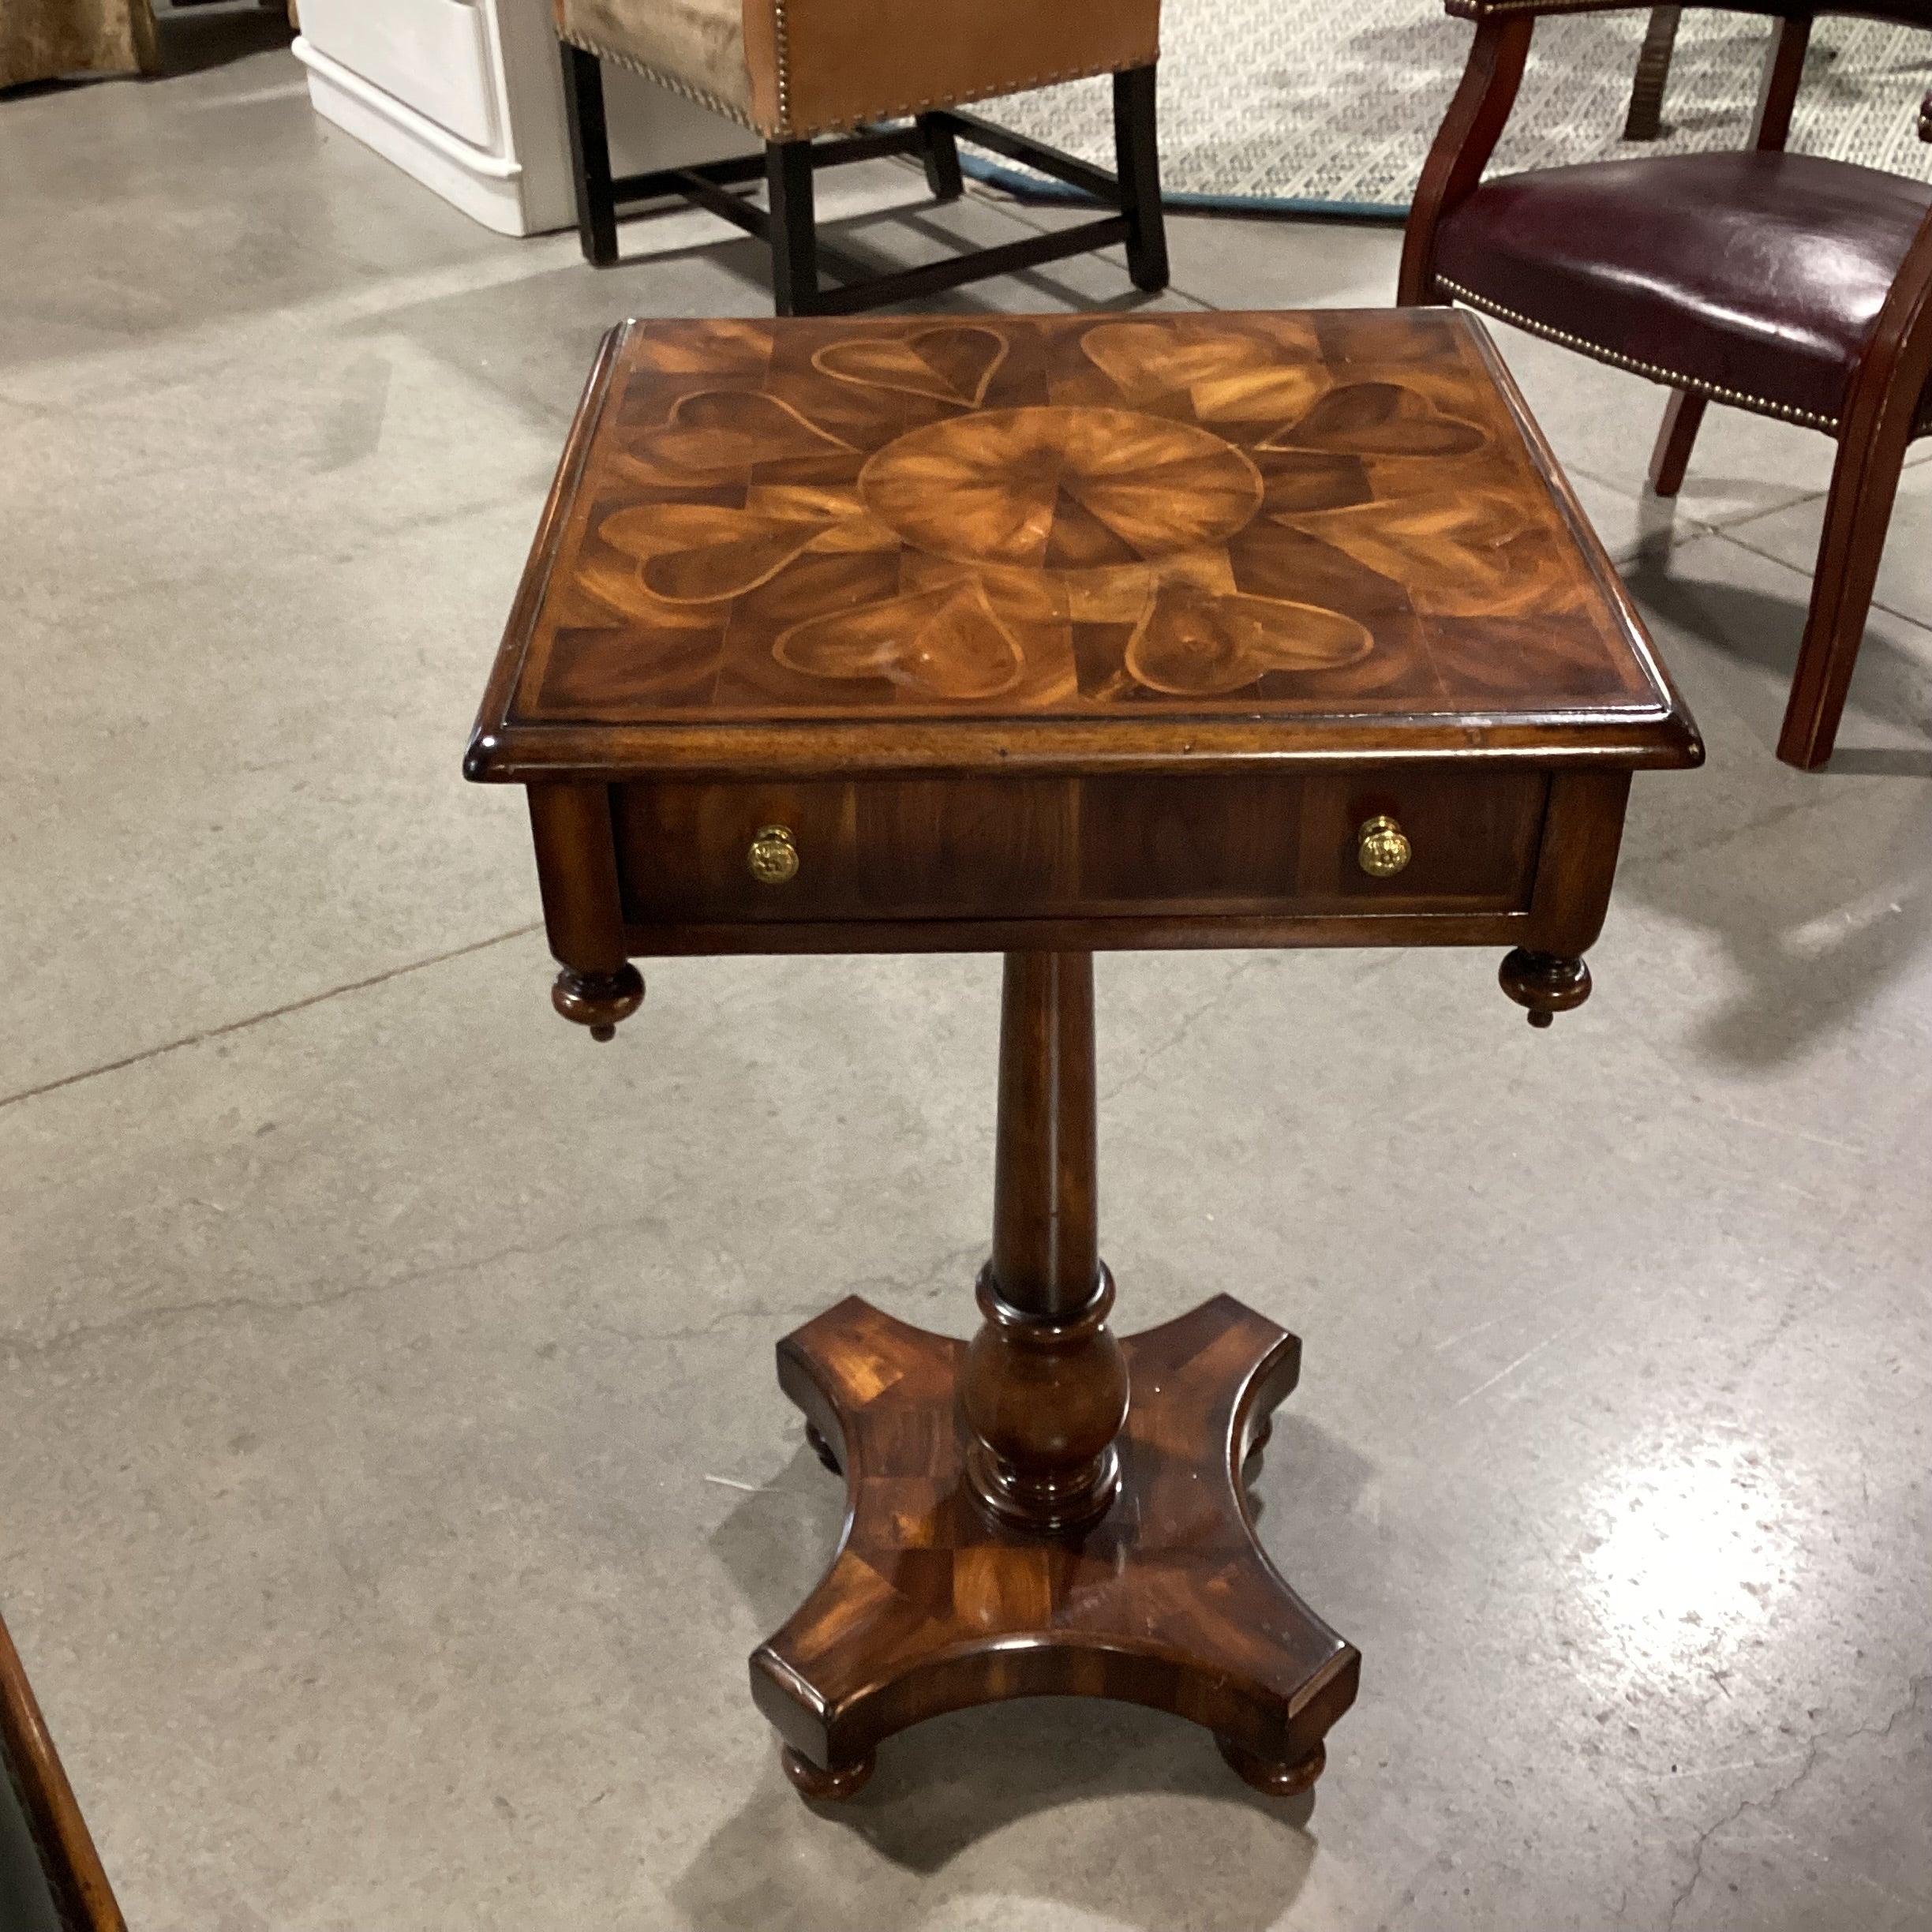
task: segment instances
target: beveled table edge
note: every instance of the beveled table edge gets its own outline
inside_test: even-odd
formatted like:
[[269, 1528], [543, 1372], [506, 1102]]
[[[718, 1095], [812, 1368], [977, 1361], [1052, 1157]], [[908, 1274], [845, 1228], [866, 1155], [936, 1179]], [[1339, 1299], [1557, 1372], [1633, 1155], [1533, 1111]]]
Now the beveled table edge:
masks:
[[465, 754], [465, 776], [481, 782], [613, 781], [667, 777], [802, 778], [892, 775], [1065, 776], [1217, 774], [1466, 759], [1473, 753], [1500, 762], [1567, 768], [1687, 769], [1702, 764], [1704, 745], [1688, 711], [1679, 704], [1634, 713], [1626, 710], [1510, 715], [1507, 721], [1468, 715], [1356, 714], [1287, 721], [1250, 717], [1200, 721], [1179, 744], [1172, 720], [1154, 724], [1111, 720], [873, 722], [833, 728], [754, 721], [702, 728], [570, 724], [504, 726], [479, 719]]

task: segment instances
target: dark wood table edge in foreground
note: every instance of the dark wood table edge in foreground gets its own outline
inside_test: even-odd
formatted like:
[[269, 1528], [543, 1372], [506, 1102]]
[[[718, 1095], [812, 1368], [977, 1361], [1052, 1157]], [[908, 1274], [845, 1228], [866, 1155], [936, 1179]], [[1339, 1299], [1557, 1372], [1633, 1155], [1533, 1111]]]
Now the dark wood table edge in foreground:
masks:
[[126, 1932], [125, 1924], [21, 1663], [3, 1621], [0, 1621], [0, 1774], [13, 1784], [62, 1926], [74, 1932]]

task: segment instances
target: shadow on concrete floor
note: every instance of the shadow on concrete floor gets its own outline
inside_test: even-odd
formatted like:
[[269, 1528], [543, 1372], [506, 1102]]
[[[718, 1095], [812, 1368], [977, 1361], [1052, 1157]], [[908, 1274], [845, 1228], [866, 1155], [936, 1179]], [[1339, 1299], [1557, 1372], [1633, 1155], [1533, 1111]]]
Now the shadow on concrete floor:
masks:
[[[1755, 670], [1772, 672], [1786, 688], [1795, 668], [1807, 612], [1804, 601], [1679, 573], [1673, 569], [1673, 555], [1660, 546], [1642, 550], [1623, 566], [1623, 575], [1633, 594], [1668, 622], [1694, 633], [1732, 661]], [[1924, 734], [1927, 742], [1924, 753], [1908, 748], [1923, 765], [1904, 766], [1915, 777], [1932, 766], [1932, 717], [1922, 707], [1924, 663], [1894, 649], [1881, 634], [1868, 634], [1860, 652], [1854, 694], [1863, 709], [1897, 721]], [[1775, 721], [1767, 749], [1775, 751]], [[1846, 769], [1834, 758], [1831, 770]], [[1855, 732], [1855, 720], [1848, 720], [1848, 730]], [[1848, 745], [1839, 757], [1855, 754]]]
[[224, 8], [211, 12], [169, 12], [158, 16], [157, 27], [163, 62], [159, 79], [174, 78], [219, 67], [260, 53], [287, 47], [295, 32], [282, 8]]
[[[1628, 889], [1688, 924], [1720, 935], [1745, 987], [1704, 1028], [1704, 1049], [1734, 1067], [1768, 1068], [1798, 1056], [1826, 1033], [1847, 1025], [1932, 942], [1932, 903], [1920, 858], [1932, 809], [1919, 811], [1908, 837], [1887, 816], [1884, 836], [1843, 840], [1837, 865], [1818, 863], [1814, 814], [1845, 798], [1824, 776], [1803, 778], [1774, 761], [1777, 733], [1806, 615], [1804, 603], [1739, 586], [1673, 573], [1671, 556], [1646, 552], [1624, 567], [1627, 582], [1648, 610], [1757, 676], [1728, 692], [1758, 743], [1760, 797], [1713, 828], [1707, 841], [1692, 836], [1632, 876]], [[1845, 745], [1833, 756], [1829, 774], [1923, 780], [1932, 774], [1932, 717], [1925, 709], [1926, 664], [1873, 631], [1863, 644], [1844, 735], [1856, 739], [1859, 711], [1925, 735], [1925, 747]], [[1745, 833], [1752, 842], [1747, 863], [1736, 841]]]
[[[1048, 1900], [1113, 1924], [1162, 1929], [1191, 1919], [1202, 1898], [1213, 1896], [1217, 1932], [1258, 1932], [1279, 1923], [1305, 1885], [1316, 1852], [1312, 1792], [1290, 1802], [1269, 1800], [1241, 1785], [1222, 1762], [1208, 1734], [1182, 1720], [1128, 1705], [1047, 1698], [970, 1710], [930, 1720], [886, 1743], [871, 1784], [841, 1805], [805, 1807], [784, 1783], [773, 1752], [767, 1778], [698, 1852], [671, 1891], [693, 1926], [735, 1931], [754, 1923], [764, 1932], [848, 1932], [855, 1926], [893, 1924], [912, 1874], [922, 1921], [943, 1916], [947, 1896]], [[1249, 1815], [1238, 1859], [1230, 1859], [1226, 1829], [1189, 1832], [1186, 1815], [1120, 1802], [1139, 1795], [1202, 1799]], [[955, 1861], [994, 1835], [1049, 1813], [1050, 1829], [1013, 1831], [993, 1876], [980, 1859], [948, 1881]], [[860, 1863], [833, 1848], [822, 1860], [809, 1854], [829, 1830], [859, 1840], [883, 1861]]]
[[[754, 1923], [771, 1932], [845, 1932], [853, 1923], [890, 1923], [903, 1874], [917, 1874], [923, 1913], [954, 1863], [994, 1835], [1054, 1814], [1046, 1830], [1018, 1830], [997, 1879], [1002, 1894], [1053, 1900], [1114, 1923], [1162, 1928], [1186, 1919], [1200, 1897], [1214, 1893], [1218, 1927], [1251, 1932], [1277, 1924], [1305, 1883], [1314, 1855], [1312, 1792], [1287, 1802], [1268, 1799], [1238, 1783], [1204, 1729], [1160, 1712], [1100, 1700], [1050, 1697], [983, 1706], [928, 1720], [886, 1741], [872, 1783], [844, 1804], [804, 1807], [782, 1780], [774, 1747], [768, 1776], [684, 1872], [674, 1895], [695, 1926], [737, 1928]], [[748, 1497], [713, 1532], [712, 1547], [766, 1630], [788, 1617], [822, 1574], [837, 1544], [844, 1487], [802, 1447], [766, 1488]], [[1280, 1411], [1267, 1457], [1279, 1548], [1305, 1515], [1345, 1521], [1366, 1467], [1302, 1419]], [[1144, 1795], [1203, 1799], [1238, 1816], [1244, 1855], [1230, 1870], [1225, 1829], [1193, 1837], [1161, 1827], [1159, 1860], [1144, 1840], [1146, 1815], [1118, 1800]], [[856, 1869], [848, 1857], [828, 1860], [822, 1894], [814, 1889], [817, 1867], [803, 1848], [829, 1826], [860, 1838], [885, 1863]], [[983, 1896], [989, 1882], [983, 1861], [969, 1860], [956, 1879], [961, 1896]]]

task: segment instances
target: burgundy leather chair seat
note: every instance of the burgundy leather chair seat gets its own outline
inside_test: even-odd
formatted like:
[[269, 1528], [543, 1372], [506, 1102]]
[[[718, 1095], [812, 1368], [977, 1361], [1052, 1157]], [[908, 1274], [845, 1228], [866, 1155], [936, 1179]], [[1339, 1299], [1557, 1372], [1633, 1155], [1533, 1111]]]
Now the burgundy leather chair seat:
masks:
[[[1435, 266], [1443, 292], [1530, 326], [1602, 359], [1726, 401], [1833, 430], [1841, 412], [1851, 362], [1867, 338], [1932, 195], [1926, 185], [1855, 165], [1797, 154], [1747, 151], [1568, 166], [1489, 180], [1440, 222]], [[1919, 433], [1932, 426], [1930, 384], [1917, 413]]]

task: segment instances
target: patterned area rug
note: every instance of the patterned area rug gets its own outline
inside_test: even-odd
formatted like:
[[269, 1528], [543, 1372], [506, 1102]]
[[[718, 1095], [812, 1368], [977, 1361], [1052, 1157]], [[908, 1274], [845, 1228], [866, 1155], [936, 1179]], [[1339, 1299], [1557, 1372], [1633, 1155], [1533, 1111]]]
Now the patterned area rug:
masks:
[[[1165, 0], [1160, 88], [1163, 183], [1176, 203], [1394, 216], [1406, 212], [1428, 148], [1462, 71], [1474, 28], [1427, 0]], [[1761, 17], [1702, 11], [1683, 14], [1664, 104], [1664, 138], [1627, 144], [1619, 137], [1647, 13], [1641, 9], [1540, 21], [1523, 86], [1494, 165], [1496, 170], [1746, 144], [1771, 23]], [[1932, 73], [1932, 33], [1837, 18], [1814, 28], [1790, 147], [1932, 180], [1932, 148], [1916, 139], [1916, 109]], [[987, 118], [1111, 168], [1110, 86], [1105, 79], [1078, 82], [990, 104]], [[980, 178], [1032, 189], [1039, 178], [973, 157]]]

